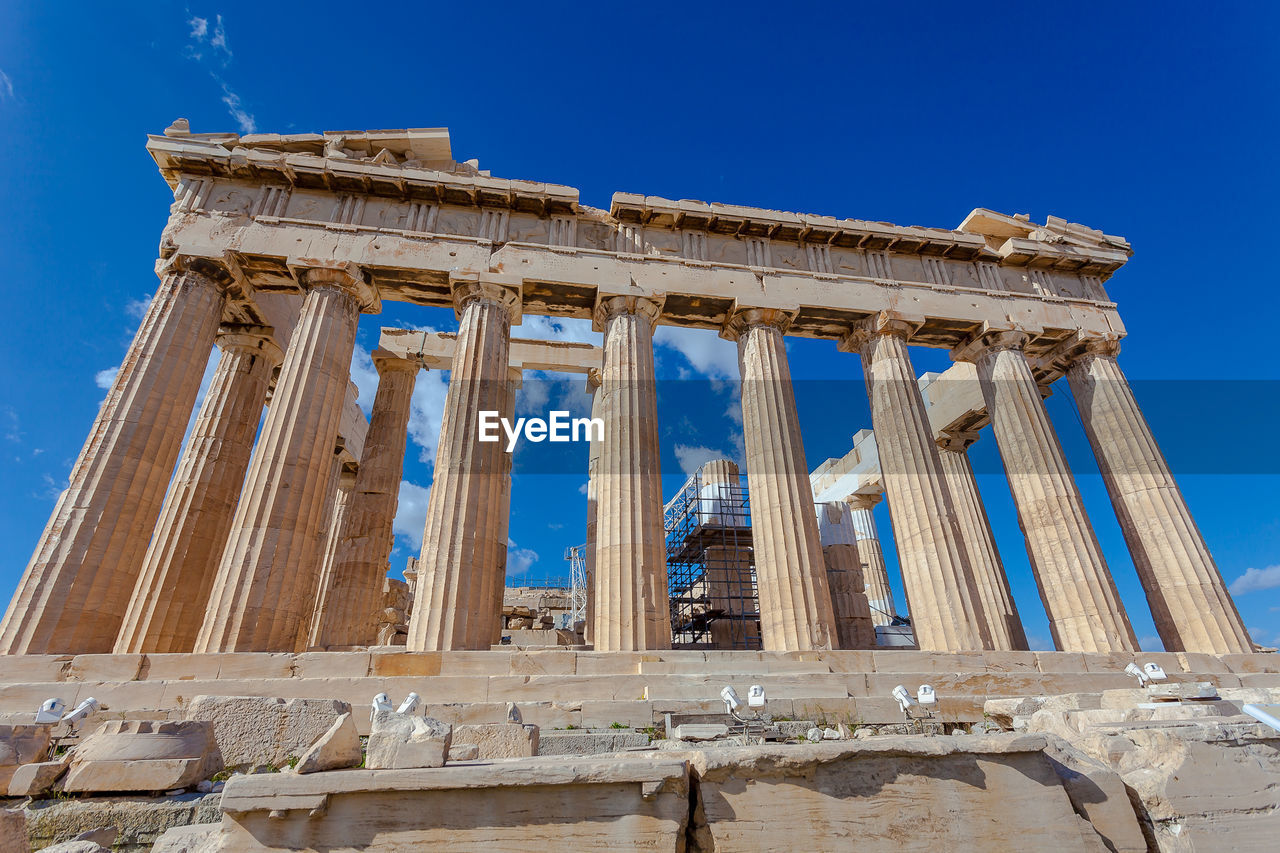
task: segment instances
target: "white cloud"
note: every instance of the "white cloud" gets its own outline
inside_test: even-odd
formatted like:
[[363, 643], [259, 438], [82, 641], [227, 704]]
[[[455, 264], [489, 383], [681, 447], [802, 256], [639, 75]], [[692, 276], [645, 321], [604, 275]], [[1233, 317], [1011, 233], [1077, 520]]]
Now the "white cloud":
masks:
[[538, 561], [539, 555], [531, 549], [518, 547], [514, 541], [510, 539], [508, 541], [507, 576], [519, 576], [527, 572], [534, 562]]
[[125, 313], [130, 317], [136, 320], [141, 321], [150, 306], [153, 297], [150, 294], [140, 299], [132, 299], [127, 302], [125, 306]]
[[679, 352], [696, 371], [712, 379], [736, 379], [739, 375], [736, 343], [720, 338], [714, 330], [680, 328], [669, 326], [659, 326], [654, 332], [654, 344]]
[[350, 372], [350, 380], [356, 384], [358, 391], [358, 397], [357, 402], [368, 418], [371, 414], [372, 409], [379, 382], [379, 376], [373, 362], [369, 351], [356, 344], [354, 349]]
[[198, 41], [203, 41], [208, 29], [208, 23], [207, 19], [193, 16], [187, 23], [191, 28], [190, 37]]
[[0, 99], [10, 99], [14, 98], [14, 90], [11, 79], [3, 70], [0, 70]]
[[429, 465], [434, 465], [437, 446], [439, 441], [443, 411], [448, 388], [448, 373], [440, 371], [426, 371], [418, 374], [410, 408], [408, 431], [410, 437], [421, 449], [419, 459]]
[[1161, 652], [1165, 651], [1162, 640], [1157, 636], [1148, 635], [1139, 638], [1139, 645], [1142, 651], [1147, 652]]
[[[21, 443], [24, 434], [20, 427], [20, 419], [16, 410], [6, 405], [0, 412], [3, 416], [3, 426], [4, 438], [8, 441], [16, 443]], [[36, 455], [43, 451], [35, 450]]]
[[97, 387], [103, 390], [108, 390], [111, 386], [119, 370], [119, 366], [99, 370], [94, 376], [94, 382]]
[[1248, 568], [1244, 574], [1234, 580], [1229, 587], [1229, 592], [1234, 595], [1238, 595], [1280, 587], [1280, 565], [1275, 565], [1262, 569]]
[[243, 108], [240, 96], [236, 93], [223, 81], [220, 81], [223, 92], [222, 100], [231, 116], [236, 122], [242, 134], [249, 134], [255, 133], [257, 128], [255, 117]]
[[60, 483], [53, 478], [49, 473], [42, 474], [43, 489], [33, 496], [39, 499], [55, 501], [59, 499], [62, 493], [69, 485], [69, 479], [65, 478]]
[[550, 340], [592, 344], [598, 346], [602, 344], [602, 333], [592, 332], [590, 320], [531, 315], [523, 318], [521, 325], [512, 329], [512, 337], [537, 340]]
[[681, 444], [677, 444], [674, 449], [677, 460], [683, 472], [687, 475], [691, 475], [706, 462], [716, 459], [731, 458], [729, 453], [703, 446], [693, 446]]
[[393, 522], [393, 532], [397, 537], [401, 537], [415, 554], [421, 550], [430, 489], [402, 479], [400, 485], [396, 515]]
[[216, 16], [216, 22], [213, 35], [209, 42], [211, 46], [223, 52], [228, 60], [233, 56], [228, 44], [226, 33], [223, 22], [222, 16], [220, 14]]
[[586, 495], [588, 494], [588, 483], [584, 482], [580, 486], [578, 490], [579, 494]]

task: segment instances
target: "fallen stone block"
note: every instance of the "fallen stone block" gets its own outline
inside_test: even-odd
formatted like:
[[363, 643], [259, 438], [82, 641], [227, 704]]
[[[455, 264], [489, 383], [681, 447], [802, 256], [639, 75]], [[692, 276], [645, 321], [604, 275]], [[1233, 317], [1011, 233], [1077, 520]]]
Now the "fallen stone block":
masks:
[[1017, 716], [1028, 716], [1043, 708], [1045, 697], [1016, 697], [987, 700], [983, 706], [983, 713], [1004, 730], [1013, 730], [1013, 718]]
[[221, 825], [214, 823], [172, 827], [157, 838], [149, 853], [200, 853], [211, 850], [208, 842], [218, 831]]
[[479, 747], [474, 744], [461, 744], [455, 743], [450, 745], [447, 761], [451, 762], [479, 760]]
[[329, 730], [324, 734], [302, 755], [296, 767], [297, 773], [307, 773], [339, 769], [359, 766], [363, 757], [363, 751], [351, 712], [341, 715]]
[[371, 769], [406, 769], [442, 767], [453, 738], [452, 727], [438, 720], [427, 717], [406, 716], [386, 711], [379, 711], [374, 716], [371, 733], [366, 748], [365, 767]]
[[23, 765], [17, 768], [9, 782], [8, 793], [10, 797], [39, 797], [50, 791], [67, 768], [69, 755], [59, 760], [47, 762], [39, 762]]
[[348, 702], [332, 699], [316, 699], [198, 695], [192, 701], [186, 713], [187, 720], [199, 720], [211, 723], [218, 746], [227, 767], [238, 768], [264, 766], [281, 767], [300, 757], [323, 735], [331, 729], [341, 715], [352, 711]]
[[[81, 797], [44, 801], [26, 811], [29, 836], [34, 849], [41, 850], [49, 845], [72, 840], [85, 831], [110, 826], [120, 833], [115, 843], [116, 851], [134, 853], [150, 852], [153, 842], [169, 828], [197, 824], [213, 824], [221, 819], [220, 805], [221, 794], [185, 794], [177, 797], [163, 798], [136, 796], [102, 797]], [[279, 774], [270, 774], [274, 778], [279, 778]]]
[[464, 743], [474, 744], [478, 747], [480, 759], [530, 757], [538, 754], [539, 736], [539, 727], [532, 725], [524, 725], [517, 723], [502, 723], [486, 725], [461, 725], [455, 729], [454, 736]]
[[595, 731], [549, 731], [545, 730], [540, 732], [538, 749], [539, 756], [558, 755], [591, 755], [611, 753], [650, 746], [650, 738], [646, 733], [623, 730]]
[[1145, 837], [1137, 820], [1124, 783], [1120, 776], [1105, 765], [1071, 746], [1067, 741], [1050, 736], [1044, 752], [1060, 779], [1076, 812], [1089, 821], [1113, 853], [1144, 853], [1148, 849]]
[[222, 769], [223, 765], [210, 723], [199, 721], [110, 721], [103, 724], [72, 751], [69, 770], [62, 786], [67, 792], [120, 792], [157, 791], [188, 787]]
[[26, 818], [24, 812], [20, 810], [0, 809], [0, 850], [9, 851], [16, 853], [29, 853], [30, 849], [26, 827]]
[[47, 753], [52, 726], [47, 725], [0, 725], [0, 791], [6, 790], [16, 769], [22, 765], [41, 760]]
[[691, 741], [703, 741], [726, 737], [729, 733], [729, 726], [722, 724], [696, 723], [686, 723], [673, 727], [668, 735], [672, 740]]

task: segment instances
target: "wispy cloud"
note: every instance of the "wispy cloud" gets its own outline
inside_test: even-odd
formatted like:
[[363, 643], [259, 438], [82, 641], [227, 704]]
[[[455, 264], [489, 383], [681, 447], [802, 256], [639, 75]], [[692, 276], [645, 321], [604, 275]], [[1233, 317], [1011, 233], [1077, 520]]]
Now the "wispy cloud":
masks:
[[115, 366], [98, 371], [94, 376], [94, 384], [99, 388], [103, 390], [109, 390], [119, 370], [119, 366]]
[[13, 84], [9, 75], [0, 69], [0, 100], [13, 99], [15, 95]]
[[1280, 587], [1280, 565], [1274, 565], [1263, 569], [1248, 568], [1245, 573], [1234, 580], [1229, 587], [1230, 594], [1239, 595]]
[[253, 115], [245, 106], [242, 98], [226, 81], [217, 70], [207, 67], [206, 58], [221, 68], [227, 68], [234, 55], [229, 46], [227, 32], [221, 14], [214, 16], [212, 23], [207, 17], [193, 16], [188, 17], [189, 41], [185, 48], [185, 56], [205, 66], [210, 76], [222, 90], [222, 101], [241, 132], [247, 134], [256, 132], [257, 126]]
[[396, 536], [404, 541], [415, 553], [421, 550], [426, 515], [430, 491], [430, 487], [420, 486], [406, 480], [402, 480], [399, 489], [396, 515], [393, 522], [393, 531]]
[[516, 543], [509, 538], [508, 543], [507, 570], [507, 577], [524, 575], [535, 561], [539, 561], [539, 555], [531, 549], [518, 547]]

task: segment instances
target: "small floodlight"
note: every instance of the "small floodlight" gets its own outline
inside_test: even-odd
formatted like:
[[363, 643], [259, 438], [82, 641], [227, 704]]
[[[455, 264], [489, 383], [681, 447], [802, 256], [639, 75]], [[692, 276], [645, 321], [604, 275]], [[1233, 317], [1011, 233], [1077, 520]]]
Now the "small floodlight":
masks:
[[906, 687], [902, 685], [897, 685], [892, 692], [892, 696], [898, 703], [903, 712], [907, 714], [909, 707], [914, 703]]
[[68, 723], [74, 729], [78, 723], [86, 718], [91, 714], [99, 709], [100, 705], [99, 701], [92, 697], [88, 697], [83, 701], [71, 712], [62, 718], [61, 722]]
[[386, 693], [379, 693], [373, 698], [370, 718], [371, 722], [379, 711], [392, 711], [393, 707], [389, 698]]
[[1138, 679], [1141, 686], [1144, 685], [1150, 680], [1147, 673], [1135, 663], [1131, 662], [1125, 667], [1124, 672]]
[[720, 696], [725, 703], [727, 712], [732, 713], [742, 706], [742, 701], [732, 686], [727, 686], [721, 690]]
[[419, 703], [420, 699], [419, 695], [415, 692], [410, 692], [402, 704], [396, 709], [396, 713], [401, 714], [410, 714], [415, 710]]
[[749, 688], [748, 699], [748, 705], [752, 708], [760, 708], [764, 707], [767, 701], [765, 691], [762, 685], [753, 685]]
[[57, 698], [49, 698], [42, 703], [36, 714], [35, 719], [36, 724], [55, 724], [61, 721], [63, 713], [65, 709], [65, 702]]
[[1164, 670], [1156, 663], [1150, 662], [1144, 665], [1143, 669], [1149, 680], [1158, 682], [1167, 680], [1167, 676]]
[[920, 706], [935, 706], [937, 702], [936, 692], [931, 685], [925, 684], [919, 687], [917, 693], [917, 700]]

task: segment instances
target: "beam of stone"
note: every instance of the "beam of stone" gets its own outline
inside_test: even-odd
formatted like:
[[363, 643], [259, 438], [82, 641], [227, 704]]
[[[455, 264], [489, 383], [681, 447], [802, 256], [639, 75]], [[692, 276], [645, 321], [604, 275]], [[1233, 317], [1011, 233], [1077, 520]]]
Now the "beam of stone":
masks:
[[1029, 647], [1010, 589], [1008, 581], [981, 498], [968, 454], [968, 448], [977, 438], [976, 433], [952, 433], [938, 439], [940, 461], [950, 490], [963, 543], [967, 551], [991, 642], [990, 650], [1025, 650]]
[[387, 573], [389, 557], [394, 544], [393, 523], [396, 512], [406, 446], [411, 402], [419, 365], [416, 360], [398, 357], [380, 348], [371, 355], [380, 378], [363, 451], [354, 482], [346, 524], [339, 539], [332, 577], [324, 590], [317, 626], [310, 643], [316, 647], [372, 645], [376, 640], [377, 614], [381, 608], [383, 583]]
[[272, 373], [284, 356], [273, 340], [272, 328], [225, 325], [216, 340], [222, 354], [171, 485], [114, 649], [115, 653], [183, 653], [192, 651], [226, 542], [249, 462]]
[[200, 260], [188, 266], [179, 255], [156, 265], [161, 282], [99, 412], [90, 433], [0, 625], [0, 654], [110, 653], [122, 625], [175, 464], [223, 311], [227, 273]]
[[1125, 377], [1116, 361], [1118, 343], [1104, 340], [1087, 343], [1066, 372], [1068, 381], [1154, 616], [1155, 625], [1166, 650], [1223, 654], [1250, 653], [1254, 647], [1212, 556]]
[[489, 608], [483, 598], [485, 578], [505, 575], [508, 517], [501, 511], [511, 484], [503, 442], [478, 442], [478, 412], [507, 410], [510, 326], [518, 317], [519, 294], [494, 275], [456, 278], [453, 283], [454, 305], [460, 324], [447, 392], [427, 514], [407, 646], [409, 651], [427, 651], [489, 648], [501, 610]]
[[763, 648], [770, 650], [788, 651], [832, 648], [838, 641], [830, 591], [819, 536], [783, 334], [790, 318], [786, 313], [770, 309], [747, 308], [734, 315], [721, 334], [738, 342], [743, 419], [754, 558], [756, 568]]
[[960, 536], [954, 509], [908, 353], [907, 338], [911, 324], [884, 314], [850, 331], [840, 348], [860, 353], [868, 390], [884, 484], [888, 497], [902, 576], [917, 643], [922, 650], [954, 651], [983, 649], [989, 642], [972, 573]]
[[857, 541], [857, 530], [852, 519], [852, 508], [842, 502], [835, 501], [816, 506], [821, 539], [828, 577], [840, 649], [870, 649], [876, 646], [876, 637], [867, 595]]
[[845, 499], [851, 510], [850, 520], [855, 532], [855, 538], [864, 578], [864, 587], [874, 626], [891, 625], [896, 612], [882, 548], [876, 529], [872, 508], [882, 499], [882, 493], [851, 494]]
[[598, 396], [598, 415], [606, 424], [597, 470], [596, 538], [593, 641], [596, 651], [625, 651], [670, 648], [671, 636], [655, 382], [652, 335], [659, 304], [647, 299], [613, 297], [597, 305], [593, 324], [604, 333], [604, 359]]
[[1136, 640], [1057, 436], [1047, 414], [1041, 393], [1023, 351], [1027, 336], [1017, 331], [981, 330], [953, 352], [954, 359], [974, 362], [1013, 496], [1057, 650], [1106, 653], [1137, 650]]
[[311, 613], [318, 569], [315, 543], [330, 477], [329, 466], [339, 431], [359, 313], [380, 311], [378, 296], [353, 264], [299, 261], [297, 265], [306, 295], [256, 448], [195, 651], [285, 651], [295, 647], [303, 624]]
[[[521, 370], [535, 370], [587, 374], [600, 368], [602, 363], [602, 350], [598, 347], [584, 343], [511, 338], [509, 342], [509, 366]], [[451, 370], [459, 336], [452, 333], [424, 332], [415, 330], [382, 328], [379, 347], [391, 354], [403, 358], [417, 360], [426, 369]]]

